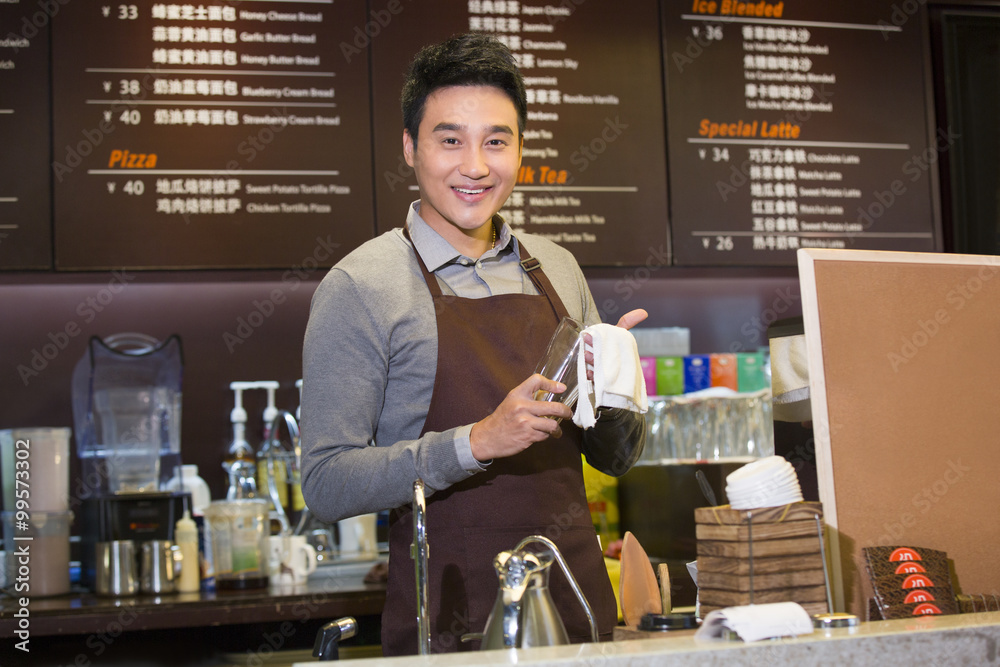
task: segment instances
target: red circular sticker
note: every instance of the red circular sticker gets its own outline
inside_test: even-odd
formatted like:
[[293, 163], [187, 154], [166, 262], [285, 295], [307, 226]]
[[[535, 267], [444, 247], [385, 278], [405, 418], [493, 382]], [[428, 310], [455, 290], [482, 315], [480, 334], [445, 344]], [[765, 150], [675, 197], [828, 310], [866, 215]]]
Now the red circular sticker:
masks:
[[923, 603], [914, 608], [913, 613], [915, 616], [919, 615], [942, 614], [941, 610], [934, 604], [927, 602], [928, 603]]
[[917, 603], [931, 601], [935, 601], [934, 596], [928, 591], [921, 589], [915, 589], [905, 596], [904, 603]]
[[889, 557], [889, 562], [922, 560], [922, 559], [919, 553], [912, 549], [907, 547], [901, 547], [894, 550]]
[[921, 564], [914, 562], [904, 562], [899, 565], [895, 571], [896, 574], [903, 574], [922, 573], [926, 572], [925, 568]]
[[902, 589], [919, 588], [928, 588], [936, 586], [925, 574], [912, 574], [903, 581]]

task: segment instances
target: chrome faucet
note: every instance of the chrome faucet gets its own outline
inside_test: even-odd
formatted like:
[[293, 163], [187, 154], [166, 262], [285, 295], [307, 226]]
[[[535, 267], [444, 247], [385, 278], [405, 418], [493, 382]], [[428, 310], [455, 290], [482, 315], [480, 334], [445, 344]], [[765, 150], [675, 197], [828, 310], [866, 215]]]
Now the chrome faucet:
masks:
[[[268, 493], [273, 504], [272, 518], [278, 520], [281, 525], [282, 534], [301, 534], [309, 519], [309, 508], [304, 508], [293, 532], [288, 517], [281, 503], [276, 480], [277, 462], [284, 462], [284, 472], [288, 480], [294, 484], [301, 484], [300, 468], [301, 454], [300, 433], [297, 421], [290, 411], [280, 410], [270, 425], [267, 438], [263, 444], [260, 453], [266, 464], [268, 475]], [[289, 436], [290, 450], [284, 446], [279, 436], [280, 428], [284, 424]]]
[[428, 564], [429, 550], [426, 533], [426, 505], [423, 481], [418, 478], [414, 483], [414, 495], [412, 512], [414, 541], [411, 545], [411, 557], [415, 563], [415, 574], [417, 609], [418, 635], [418, 655], [429, 655], [431, 642], [428, 606]]

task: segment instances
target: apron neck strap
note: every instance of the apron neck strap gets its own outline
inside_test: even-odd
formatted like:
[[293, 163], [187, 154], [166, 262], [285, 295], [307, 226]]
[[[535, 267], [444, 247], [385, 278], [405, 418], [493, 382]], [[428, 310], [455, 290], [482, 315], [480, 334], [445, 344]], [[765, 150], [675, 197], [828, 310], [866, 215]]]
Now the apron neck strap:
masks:
[[568, 317], [568, 312], [542, 268], [541, 262], [529, 254], [522, 241], [518, 238], [518, 247], [521, 266], [540, 294], [547, 297], [558, 322], [564, 317]]
[[[538, 291], [540, 295], [547, 298], [558, 320], [568, 316], [568, 312], [542, 268], [541, 262], [530, 255], [522, 242], [518, 238], [518, 249], [520, 260], [520, 265]], [[439, 297], [443, 295], [437, 279], [427, 268], [416, 248], [408, 229], [408, 225], [403, 225], [403, 234], [413, 247], [422, 274], [433, 297]]]
[[404, 223], [403, 230], [403, 234], [406, 240], [410, 242], [417, 260], [423, 276], [433, 298], [442, 296], [440, 286], [437, 280], [427, 268], [415, 246], [408, 230], [408, 225]]

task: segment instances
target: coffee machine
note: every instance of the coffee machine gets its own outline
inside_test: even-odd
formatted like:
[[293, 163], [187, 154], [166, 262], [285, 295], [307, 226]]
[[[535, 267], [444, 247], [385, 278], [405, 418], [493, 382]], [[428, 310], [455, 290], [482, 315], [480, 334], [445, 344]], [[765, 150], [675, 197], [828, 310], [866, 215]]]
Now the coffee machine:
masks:
[[[108, 565], [99, 563], [98, 555], [104, 545], [128, 543], [130, 552], [137, 558], [143, 551], [144, 545], [162, 545], [174, 542], [175, 524], [183, 517], [185, 508], [191, 507], [191, 493], [173, 492], [151, 492], [100, 496], [84, 500], [82, 504], [81, 521], [82, 526], [80, 559], [81, 567], [81, 583], [96, 592], [105, 593], [97, 587], [101, 577], [101, 568]], [[140, 573], [137, 564], [136, 577]]]
[[94, 590], [98, 566], [96, 555], [101, 544], [130, 542], [137, 554], [144, 543], [173, 541], [174, 526], [191, 502], [189, 493], [160, 491], [180, 463], [181, 385], [183, 359], [180, 338], [175, 334], [162, 342], [145, 334], [125, 333], [102, 338], [92, 337], [86, 354], [78, 363], [73, 373], [72, 394], [77, 454], [81, 462], [81, 478], [76, 490], [81, 502], [81, 581]]

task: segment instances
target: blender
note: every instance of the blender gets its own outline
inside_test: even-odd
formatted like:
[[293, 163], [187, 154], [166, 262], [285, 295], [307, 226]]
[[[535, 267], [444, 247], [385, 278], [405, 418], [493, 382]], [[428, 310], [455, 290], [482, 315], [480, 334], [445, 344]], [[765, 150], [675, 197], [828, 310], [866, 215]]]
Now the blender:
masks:
[[97, 579], [97, 554], [106, 543], [132, 541], [135, 553], [140, 553], [145, 542], [173, 540], [174, 525], [182, 516], [186, 502], [190, 507], [190, 493], [161, 491], [180, 464], [181, 385], [183, 360], [180, 338], [174, 334], [162, 342], [142, 333], [121, 333], [103, 339], [91, 337], [84, 357], [77, 363], [72, 380], [72, 396], [77, 454], [81, 461], [81, 479], [76, 491], [81, 501], [81, 579], [93, 588]]

